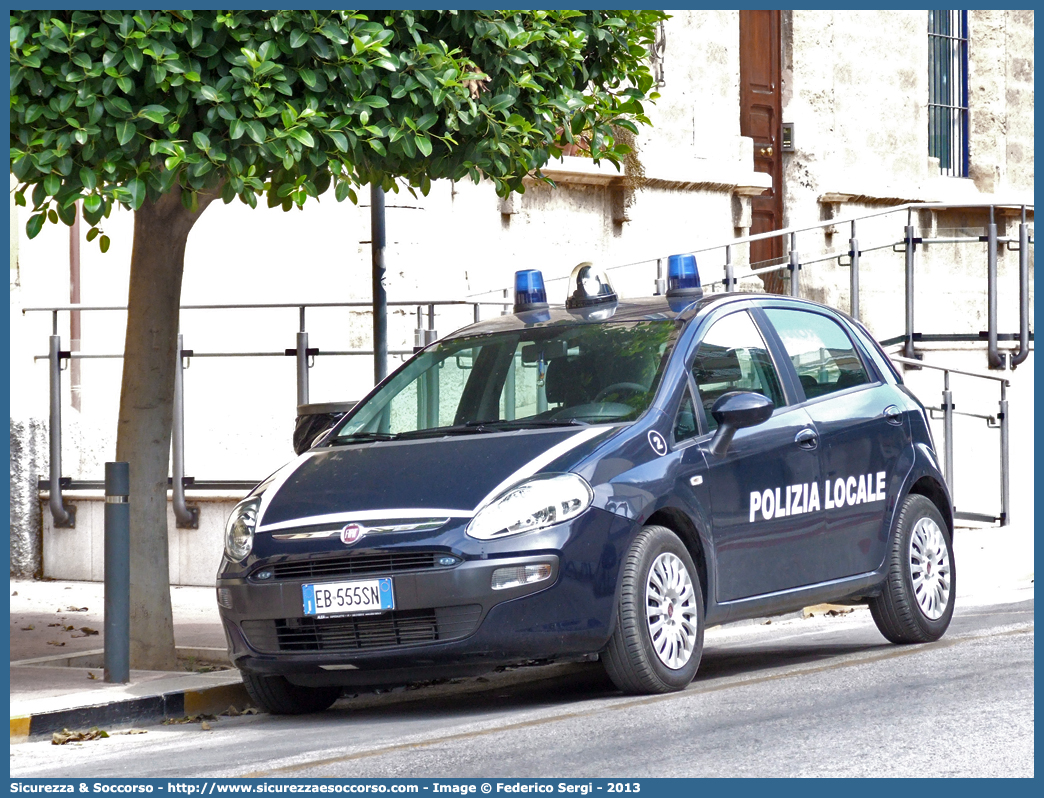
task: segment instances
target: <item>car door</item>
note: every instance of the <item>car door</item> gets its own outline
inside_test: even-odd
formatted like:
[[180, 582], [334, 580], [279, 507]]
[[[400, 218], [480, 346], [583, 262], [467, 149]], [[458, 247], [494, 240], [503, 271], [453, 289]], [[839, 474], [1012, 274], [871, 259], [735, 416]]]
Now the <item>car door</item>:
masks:
[[913, 445], [894, 387], [884, 382], [841, 321], [825, 310], [766, 306], [763, 311], [796, 373], [804, 399], [803, 405], [818, 430], [822, 506], [826, 529], [814, 551], [808, 553], [817, 582], [874, 571], [884, 560], [887, 544], [889, 498], [897, 495], [902, 479], [903, 454]]
[[689, 365], [696, 386], [703, 439], [709, 441], [717, 425], [710, 412], [715, 401], [727, 391], [744, 390], [762, 393], [777, 405], [771, 418], [762, 424], [737, 431], [726, 453], [720, 457], [706, 452], [705, 483], [710, 500], [717, 578], [717, 601], [726, 602], [805, 585], [812, 579], [805, 559], [812, 540], [821, 532], [822, 516], [814, 512], [818, 499], [815, 492], [819, 477], [819, 460], [816, 452], [817, 432], [809, 415], [787, 398], [778, 369], [761, 333], [746, 309], [716, 317], [695, 345]]

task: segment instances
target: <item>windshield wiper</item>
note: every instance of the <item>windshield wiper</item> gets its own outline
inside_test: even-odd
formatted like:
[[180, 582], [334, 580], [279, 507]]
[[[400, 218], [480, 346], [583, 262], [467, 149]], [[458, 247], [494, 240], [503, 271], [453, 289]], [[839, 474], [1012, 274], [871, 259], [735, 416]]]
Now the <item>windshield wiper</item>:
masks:
[[394, 436], [398, 439], [432, 437], [446, 435], [477, 434], [491, 432], [496, 432], [501, 430], [486, 427], [484, 422], [470, 422], [460, 425], [444, 426], [405, 431]]
[[524, 418], [521, 419], [467, 422], [466, 426], [473, 426], [479, 428], [485, 427], [490, 431], [498, 431], [514, 429], [573, 426], [590, 426], [587, 422], [580, 421], [576, 419], [546, 419]]
[[343, 442], [368, 441], [385, 441], [397, 439], [398, 435], [389, 433], [379, 432], [357, 432], [344, 435], [340, 435], [336, 437], [331, 441], [332, 443]]

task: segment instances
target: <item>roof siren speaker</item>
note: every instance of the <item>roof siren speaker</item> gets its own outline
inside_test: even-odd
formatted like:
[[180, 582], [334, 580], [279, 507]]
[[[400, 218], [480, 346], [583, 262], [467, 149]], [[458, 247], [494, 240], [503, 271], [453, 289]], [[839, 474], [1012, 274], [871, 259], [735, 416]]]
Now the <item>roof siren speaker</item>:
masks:
[[574, 268], [569, 279], [569, 293], [566, 300], [566, 308], [571, 309], [583, 308], [618, 302], [618, 297], [607, 274], [590, 262], [582, 262]]

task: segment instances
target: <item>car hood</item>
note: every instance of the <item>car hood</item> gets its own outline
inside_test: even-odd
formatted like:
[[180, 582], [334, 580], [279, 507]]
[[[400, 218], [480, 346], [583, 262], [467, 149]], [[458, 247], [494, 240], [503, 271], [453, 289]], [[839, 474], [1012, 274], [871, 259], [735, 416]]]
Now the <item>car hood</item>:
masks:
[[566, 470], [621, 427], [601, 425], [581, 428], [521, 430], [486, 434], [369, 443], [311, 450], [275, 474], [264, 487], [258, 522], [258, 532], [304, 525], [379, 518], [471, 517], [477, 508], [518, 482], [544, 470]]

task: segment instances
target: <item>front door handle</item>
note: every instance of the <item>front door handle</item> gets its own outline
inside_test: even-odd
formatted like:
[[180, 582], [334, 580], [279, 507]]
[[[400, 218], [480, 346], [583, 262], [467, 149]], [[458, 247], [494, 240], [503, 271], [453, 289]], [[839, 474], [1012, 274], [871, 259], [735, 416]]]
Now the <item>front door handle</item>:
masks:
[[795, 438], [795, 442], [802, 448], [811, 450], [816, 448], [818, 444], [818, 434], [814, 429], [806, 428], [799, 431]]
[[884, 409], [883, 414], [888, 422], [897, 426], [902, 424], [902, 412], [896, 405], [890, 405]]

